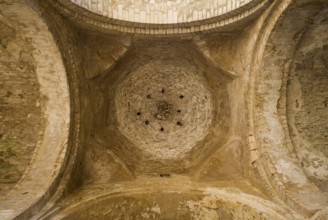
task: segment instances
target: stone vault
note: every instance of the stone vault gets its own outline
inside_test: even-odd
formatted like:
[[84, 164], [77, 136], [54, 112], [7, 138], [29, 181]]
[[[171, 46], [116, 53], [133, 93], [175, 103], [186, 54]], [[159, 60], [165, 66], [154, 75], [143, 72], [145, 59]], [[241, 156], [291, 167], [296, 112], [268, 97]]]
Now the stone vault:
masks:
[[307, 0], [161, 1], [57, 0], [1, 0], [0, 5], [0, 219], [288, 219], [327, 219], [328, 190], [327, 133], [328, 92], [327, 67], [328, 6], [326, 0]]

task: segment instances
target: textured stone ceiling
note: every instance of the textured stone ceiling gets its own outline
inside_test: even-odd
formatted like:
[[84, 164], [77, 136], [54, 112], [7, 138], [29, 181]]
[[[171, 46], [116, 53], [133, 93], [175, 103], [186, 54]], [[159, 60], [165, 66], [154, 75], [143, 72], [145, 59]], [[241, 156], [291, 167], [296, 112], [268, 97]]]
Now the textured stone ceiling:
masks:
[[142, 23], [152, 23], [167, 24], [189, 22], [212, 18], [229, 12], [243, 6], [252, 1], [253, 0], [232, 0], [234, 1], [226, 0], [175, 0], [171, 1], [157, 0], [148, 0], [144, 1], [138, 0], [121, 0], [117, 1], [109, 0], [71, 0], [72, 2], [95, 13], [108, 17], [120, 20]]
[[[94, 118], [94, 122], [90, 128], [95, 132], [95, 141], [108, 149], [113, 150], [127, 165], [135, 175], [154, 173], [177, 173], [186, 172], [196, 162], [195, 158], [208, 156], [207, 152], [214, 151], [222, 146], [227, 140], [227, 135], [229, 128], [230, 111], [226, 94], [226, 86], [231, 79], [204, 58], [192, 41], [182, 40], [164, 39], [160, 42], [153, 40], [143, 40], [135, 41], [126, 54], [109, 72], [105, 72], [93, 80], [94, 96], [90, 97], [90, 111], [98, 113], [90, 118]], [[93, 50], [86, 50], [85, 54], [92, 53]], [[104, 53], [99, 57], [106, 57]]]
[[40, 107], [39, 85], [35, 71], [36, 67], [31, 51], [32, 45], [25, 40], [10, 24], [4, 17], [0, 17], [0, 48], [1, 52], [0, 61], [0, 96], [4, 98], [0, 98], [0, 140], [0, 163], [2, 166], [0, 172], [0, 194], [6, 194], [20, 179], [25, 171], [26, 167], [30, 161], [38, 139], [39, 133], [44, 129], [41, 122], [42, 115]]
[[0, 174], [7, 173], [0, 176], [0, 219], [12, 219], [37, 201], [45, 199], [43, 192], [47, 191], [55, 181], [56, 177], [60, 171], [60, 165], [64, 159], [67, 145], [70, 116], [70, 110], [67, 78], [61, 55], [47, 26], [25, 1], [0, 1], [0, 8], [0, 134], [0, 160]]
[[210, 0], [180, 1], [120, 1], [98, 0], [48, 0], [64, 17], [82, 27], [86, 27], [112, 33], [122, 33], [163, 36], [179, 34], [187, 34], [206, 31], [215, 31], [219, 29], [224, 29], [236, 23], [246, 23], [255, 16], [263, 12], [263, 10], [269, 6], [270, 0], [236, 0], [230, 1], [224, 0], [216, 1]]
[[308, 30], [304, 32], [296, 50], [294, 59], [289, 77], [287, 89], [287, 115], [289, 123], [289, 132], [292, 134], [291, 139], [299, 158], [302, 167], [312, 181], [324, 192], [328, 192], [328, 94], [328, 28], [328, 8], [314, 8], [320, 10], [316, 15], [312, 17], [312, 23]]
[[[328, 14], [327, 0], [218, 0], [173, 1], [29, 0], [0, 0], [0, 76], [3, 80], [0, 84], [0, 186], [3, 190], [0, 194], [0, 219], [228, 219], [303, 219], [320, 220], [328, 218], [327, 100]], [[16, 176], [11, 175], [14, 169], [19, 171]]]
[[141, 150], [149, 153], [153, 159], [180, 159], [184, 157], [185, 153], [189, 151], [199, 143], [207, 134], [212, 121], [213, 109], [210, 92], [206, 87], [204, 79], [186, 67], [170, 66], [155, 62], [141, 67], [130, 73], [118, 87], [115, 103], [116, 105], [116, 114], [119, 125], [118, 128], [135, 146]]

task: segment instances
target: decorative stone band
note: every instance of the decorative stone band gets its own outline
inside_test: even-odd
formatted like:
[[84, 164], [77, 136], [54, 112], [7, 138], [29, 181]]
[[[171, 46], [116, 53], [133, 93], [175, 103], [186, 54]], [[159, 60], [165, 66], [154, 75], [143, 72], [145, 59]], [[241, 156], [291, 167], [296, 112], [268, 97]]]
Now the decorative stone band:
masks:
[[248, 4], [241, 4], [242, 1], [234, 7], [230, 6], [223, 7], [221, 10], [214, 9], [220, 11], [210, 16], [199, 16], [189, 20], [183, 20], [180, 23], [178, 18], [177, 23], [169, 23], [164, 20], [162, 24], [155, 21], [152, 23], [144, 23], [140, 18], [138, 23], [136, 19], [128, 19], [121, 20], [99, 14], [84, 8], [74, 3], [70, 0], [48, 0], [54, 7], [57, 10], [65, 17], [74, 22], [84, 26], [87, 25], [97, 30], [116, 32], [123, 32], [133, 34], [166, 36], [176, 34], [190, 34], [200, 32], [205, 32], [215, 30], [244, 19], [249, 17], [254, 14], [255, 14], [268, 6], [271, 1], [269, 0], [252, 0], [244, 1]]
[[144, 1], [138, 0], [120, 0], [116, 1], [106, 0], [69, 0], [72, 2], [92, 12], [110, 18], [138, 23], [167, 24], [181, 23], [186, 22], [197, 21], [211, 18], [228, 13], [241, 7], [255, 0], [199, 0], [187, 1], [175, 0], [171, 1], [157, 0], [148, 0]]

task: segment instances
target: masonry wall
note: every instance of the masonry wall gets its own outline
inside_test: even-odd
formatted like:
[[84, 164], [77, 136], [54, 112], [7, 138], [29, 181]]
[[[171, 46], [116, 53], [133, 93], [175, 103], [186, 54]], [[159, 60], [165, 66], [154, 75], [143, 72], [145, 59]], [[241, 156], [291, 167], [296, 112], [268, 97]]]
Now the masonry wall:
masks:
[[0, 16], [0, 69], [0, 111], [0, 195], [6, 195], [18, 182], [21, 178], [29, 164], [38, 141], [42, 139], [42, 130], [44, 129], [41, 110], [40, 86], [37, 78], [36, 71], [35, 61], [32, 55], [32, 50], [33, 46], [21, 34], [19, 29], [11, 24], [7, 17]]

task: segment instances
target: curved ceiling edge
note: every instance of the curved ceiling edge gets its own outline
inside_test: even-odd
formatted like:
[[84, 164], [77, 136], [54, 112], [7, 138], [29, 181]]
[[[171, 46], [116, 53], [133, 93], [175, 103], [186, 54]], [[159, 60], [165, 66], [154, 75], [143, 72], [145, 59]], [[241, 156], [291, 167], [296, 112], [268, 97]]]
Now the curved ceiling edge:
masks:
[[104, 0], [68, 0], [71, 2], [96, 14], [113, 19], [138, 23], [157, 24], [171, 24], [184, 23], [204, 20], [227, 14], [238, 9], [243, 10], [243, 7], [251, 3], [253, 4], [261, 0], [235, 0], [231, 1], [221, 0], [202, 0], [184, 1], [176, 0], [178, 1], [150, 0], [139, 1], [131, 0], [120, 0], [116, 1]]
[[[253, 146], [253, 149], [259, 152], [259, 157], [254, 159], [253, 163], [265, 182], [270, 186], [271, 190], [275, 193], [293, 209], [304, 215], [311, 215], [315, 216], [317, 212], [326, 212], [326, 200], [323, 193], [318, 190], [308, 179], [295, 160], [292, 154], [288, 148], [288, 137], [282, 128], [284, 125], [284, 118], [274, 114], [279, 111], [276, 101], [280, 91], [279, 84], [275, 87], [265, 81], [260, 79], [261, 73], [263, 76], [263, 70], [261, 67], [263, 61], [264, 53], [269, 38], [279, 20], [292, 6], [295, 1], [289, 0], [287, 1], [277, 1], [277, 3], [261, 29], [261, 34], [257, 41], [258, 41], [253, 58], [249, 93], [250, 91], [249, 100], [256, 100], [257, 95], [261, 98], [266, 97], [275, 98], [273, 102], [268, 102], [269, 99], [263, 99], [267, 108], [265, 112], [257, 109], [259, 104], [252, 101], [249, 101], [248, 108], [249, 109], [250, 137], [249, 145]], [[263, 89], [265, 83], [271, 91], [262, 97], [258, 88]], [[260, 116], [267, 117], [266, 122], [270, 128], [264, 132], [263, 121], [259, 122]], [[270, 76], [270, 80], [277, 82], [279, 80], [272, 80], [273, 76], [282, 81], [278, 76], [271, 72], [268, 72]], [[307, 198], [301, 195], [311, 195], [311, 202], [308, 202]], [[272, 111], [267, 111], [270, 106], [276, 110]], [[274, 145], [270, 140], [274, 136]], [[287, 184], [294, 186], [292, 187], [286, 187]]]
[[[51, 34], [48, 29], [48, 27], [32, 8], [30, 8], [24, 1], [15, 2], [9, 6], [15, 10], [7, 10], [3, 15], [14, 16], [15, 18], [14, 26], [21, 35], [30, 42], [33, 47], [31, 51], [33, 57], [36, 63], [36, 73], [40, 87], [40, 95], [42, 98], [42, 111], [45, 122], [45, 127], [36, 144], [32, 159], [23, 176], [12, 191], [5, 198], [0, 200], [0, 219], [29, 218], [28, 214], [19, 216], [26, 212], [32, 212], [40, 208], [49, 197], [50, 192], [56, 179], [60, 177], [67, 153], [70, 119], [70, 100], [67, 81], [66, 72], [61, 55]], [[15, 206], [13, 210], [13, 203]]]
[[53, 0], [48, 0], [53, 6], [57, 10], [65, 17], [72, 21], [81, 25], [87, 25], [102, 31], [121, 32], [130, 34], [151, 35], [164, 36], [178, 34], [190, 34], [200, 32], [205, 32], [220, 29], [234, 23], [245, 19], [265, 9], [271, 2], [271, 0], [256, 0], [229, 12], [212, 18], [195, 21], [171, 24], [145, 23], [140, 23], [115, 19], [103, 16], [90, 11], [77, 5], [69, 0], [61, 0], [57, 1]]
[[[199, 183], [184, 181], [172, 184], [172, 182], [163, 180], [163, 179], [154, 178], [152, 183], [142, 180], [138, 181], [132, 185], [129, 183], [123, 183], [120, 185], [108, 186], [102, 186], [100, 190], [91, 190], [86, 187], [82, 190], [93, 192], [84, 197], [80, 197], [78, 201], [69, 199], [64, 201], [62, 208], [46, 213], [45, 218], [55, 218], [66, 219], [79, 218], [78, 215], [86, 211], [87, 215], [93, 212], [94, 208], [89, 206], [101, 207], [100, 203], [106, 204], [106, 207], [110, 207], [113, 199], [120, 198], [122, 195], [126, 201], [129, 197], [133, 197], [137, 201], [141, 196], [145, 197], [149, 196], [148, 201], [156, 197], [157, 192], [164, 192], [168, 195], [174, 195], [186, 198], [188, 197], [188, 203], [192, 202], [196, 197], [203, 198], [202, 201], [212, 198], [210, 207], [214, 209], [216, 205], [220, 207], [227, 203], [233, 203], [242, 204], [249, 207], [251, 209], [257, 210], [263, 214], [275, 219], [283, 219], [286, 217], [292, 219], [302, 218], [297, 213], [291, 210], [286, 206], [279, 206], [263, 197], [258, 197], [242, 191], [235, 191], [228, 187], [217, 187], [210, 185], [205, 186]], [[153, 186], [154, 182], [161, 186], [157, 189], [154, 189]], [[110, 209], [111, 213], [115, 213], [118, 209]], [[167, 210], [161, 210], [165, 213]], [[200, 205], [204, 205], [201, 201]], [[128, 214], [130, 210], [126, 210]], [[108, 212], [106, 217], [109, 217]]]

